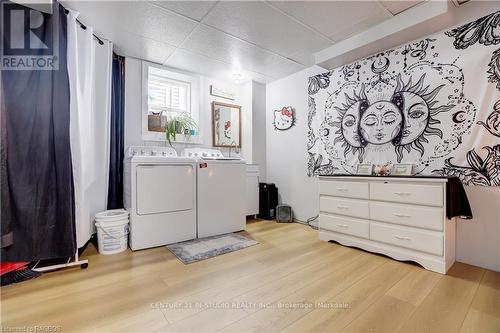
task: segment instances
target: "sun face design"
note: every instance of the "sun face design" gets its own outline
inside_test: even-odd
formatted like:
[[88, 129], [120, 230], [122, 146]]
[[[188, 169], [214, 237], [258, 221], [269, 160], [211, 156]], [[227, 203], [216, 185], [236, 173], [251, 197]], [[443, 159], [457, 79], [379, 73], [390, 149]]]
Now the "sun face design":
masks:
[[367, 97], [364, 84], [361, 85], [359, 92], [354, 92], [353, 96], [345, 95], [345, 102], [339, 107], [335, 107], [337, 114], [337, 121], [333, 122], [332, 126], [337, 128], [333, 144], [341, 143], [344, 153], [358, 154], [358, 159], [362, 162], [366, 146], [371, 145], [387, 147], [387, 144], [393, 145], [397, 160], [401, 162], [405, 150], [409, 153], [415, 149], [422, 157], [424, 153], [423, 143], [428, 143], [428, 136], [434, 135], [442, 138], [441, 130], [433, 126], [441, 122], [435, 117], [438, 113], [448, 111], [456, 105], [451, 104], [447, 105], [437, 105], [436, 97], [444, 85], [441, 85], [430, 91], [430, 85], [424, 86], [425, 74], [423, 74], [415, 84], [411, 78], [405, 83], [399, 74], [396, 79], [396, 86], [391, 96], [382, 97], [378, 96]]
[[414, 85], [411, 79], [405, 84], [399, 74], [396, 78], [397, 83], [392, 101], [402, 112], [404, 121], [402, 126], [401, 139], [395, 147], [398, 162], [402, 161], [404, 149], [409, 153], [413, 149], [419, 152], [422, 157], [424, 154], [424, 148], [423, 143], [429, 143], [427, 137], [433, 135], [442, 138], [442, 131], [433, 125], [441, 124], [439, 120], [435, 118], [437, 114], [448, 111], [456, 105], [451, 104], [447, 105], [437, 105], [436, 97], [444, 85], [441, 85], [430, 91], [430, 85], [424, 86], [425, 73]]

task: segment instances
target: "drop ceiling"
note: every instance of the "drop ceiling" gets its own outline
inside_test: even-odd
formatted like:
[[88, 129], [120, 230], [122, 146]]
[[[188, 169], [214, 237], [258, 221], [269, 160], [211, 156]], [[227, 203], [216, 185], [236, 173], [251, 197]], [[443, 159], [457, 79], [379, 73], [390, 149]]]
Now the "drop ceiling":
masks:
[[63, 1], [65, 6], [80, 12], [79, 20], [93, 27], [96, 34], [113, 42], [116, 53], [223, 79], [230, 80], [235, 72], [242, 73], [244, 81], [253, 80], [265, 83], [291, 74], [314, 64], [314, 53], [363, 31], [421, 2], [416, 1], [140, 1]]

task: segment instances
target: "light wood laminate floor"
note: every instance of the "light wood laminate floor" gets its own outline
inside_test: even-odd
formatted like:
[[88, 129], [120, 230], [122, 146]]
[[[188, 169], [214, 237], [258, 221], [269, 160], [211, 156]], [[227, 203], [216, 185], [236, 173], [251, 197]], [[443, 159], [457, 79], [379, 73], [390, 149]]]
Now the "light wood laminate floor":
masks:
[[297, 224], [280, 224], [268, 221], [255, 221], [248, 224], [246, 233], [261, 243], [255, 246], [185, 266], [164, 247], [134, 252], [129, 251], [111, 256], [100, 256], [91, 245], [82, 255], [90, 261], [88, 269], [69, 269], [46, 274], [34, 280], [1, 288], [1, 325], [4, 331], [10, 327], [28, 327], [48, 325], [61, 332], [87, 331], [100, 332], [150, 331], [165, 332], [458, 332], [500, 332], [500, 273], [456, 262], [447, 276], [425, 270], [415, 265], [398, 262], [382, 256], [318, 240], [316, 232], [309, 227]]

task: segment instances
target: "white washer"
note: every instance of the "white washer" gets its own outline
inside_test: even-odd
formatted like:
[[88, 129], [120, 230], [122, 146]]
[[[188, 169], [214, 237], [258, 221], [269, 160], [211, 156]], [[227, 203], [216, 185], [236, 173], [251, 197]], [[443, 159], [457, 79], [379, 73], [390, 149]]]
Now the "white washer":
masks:
[[130, 246], [132, 250], [136, 250], [169, 244], [196, 238], [196, 162], [194, 158], [178, 157], [176, 152], [173, 148], [161, 147], [130, 147], [127, 151], [124, 161], [124, 204], [130, 215]]
[[244, 160], [240, 159], [224, 157], [220, 151], [215, 149], [195, 148], [186, 148], [181, 155], [194, 158], [197, 160], [197, 220], [198, 238], [213, 236], [242, 230], [246, 229], [245, 201], [246, 203], [246, 164]]

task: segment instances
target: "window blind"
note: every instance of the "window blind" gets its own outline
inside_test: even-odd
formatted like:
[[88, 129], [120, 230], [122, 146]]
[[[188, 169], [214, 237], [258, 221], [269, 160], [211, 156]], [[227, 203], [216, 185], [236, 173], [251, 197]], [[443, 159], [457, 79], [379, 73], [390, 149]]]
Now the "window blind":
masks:
[[184, 112], [188, 112], [188, 91], [189, 85], [185, 83], [172, 80], [166, 78], [155, 74], [149, 74], [148, 87], [149, 106], [150, 112], [155, 112], [155, 113], [163, 111], [170, 112], [176, 112], [180, 113]]

